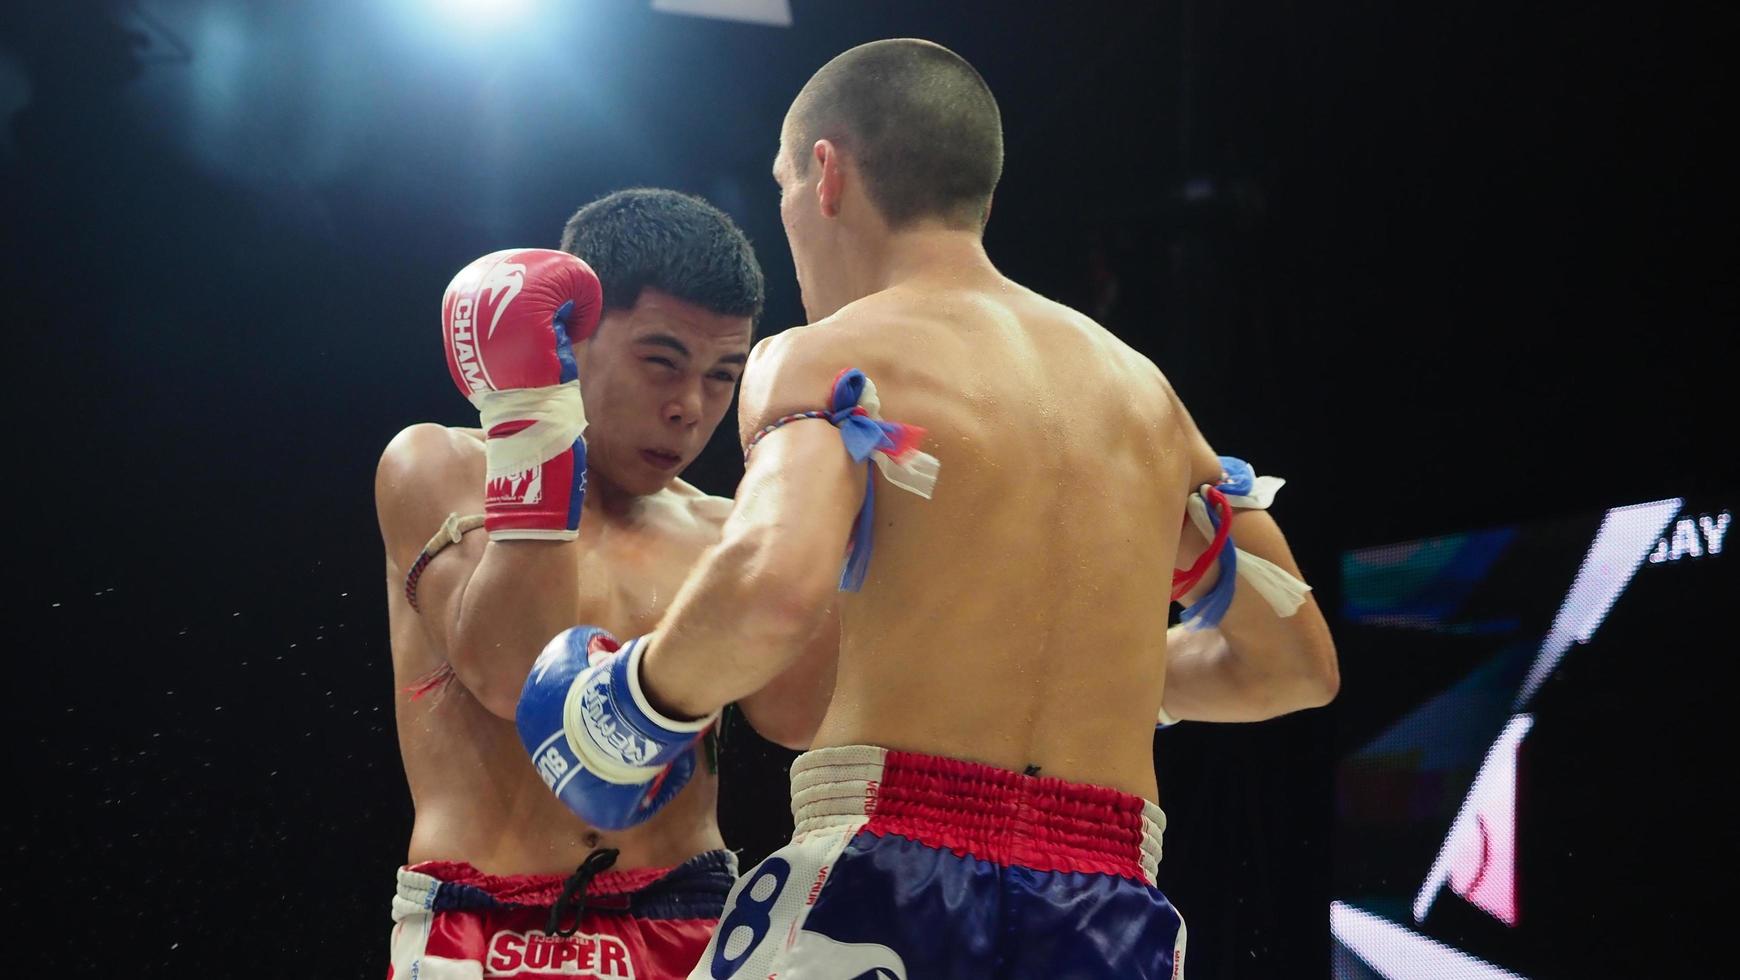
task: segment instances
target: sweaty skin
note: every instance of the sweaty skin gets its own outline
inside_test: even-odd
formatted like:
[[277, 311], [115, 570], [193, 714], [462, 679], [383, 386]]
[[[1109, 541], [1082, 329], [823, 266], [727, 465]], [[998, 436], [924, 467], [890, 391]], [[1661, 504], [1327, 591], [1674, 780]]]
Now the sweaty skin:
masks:
[[[841, 595], [842, 637], [834, 692], [813, 746], [869, 744], [951, 757], [1105, 786], [1156, 799], [1150, 732], [1166, 691], [1171, 576], [1206, 547], [1199, 538], [1180, 547], [1187, 492], [1220, 477], [1220, 464], [1157, 368], [1091, 320], [1009, 281], [981, 260], [915, 272], [816, 323], [762, 342], [749, 362], [739, 428], [745, 440], [782, 416], [822, 407], [840, 369], [858, 367], [878, 386], [883, 417], [927, 428], [924, 448], [942, 461], [933, 500], [920, 499], [877, 478], [874, 554], [862, 592]], [[774, 430], [755, 446], [721, 545], [705, 557], [655, 635], [642, 667], [642, 686], [657, 705], [695, 718], [777, 676], [838, 576], [840, 548], [863, 493], [866, 464], [853, 464], [829, 423], [803, 419]], [[1333, 697], [1333, 647], [1313, 600], [1284, 620], [1246, 586], [1210, 643], [1181, 643], [1195, 689], [1192, 717], [1264, 717]], [[1284, 540], [1266, 514], [1246, 512], [1236, 521], [1240, 544], [1298, 575]]]
[[[486, 709], [462, 683], [453, 682], [416, 700], [406, 690], [447, 662], [420, 616], [404, 599], [404, 570], [421, 548], [421, 541], [408, 552], [390, 548], [386, 571], [399, 743], [416, 813], [407, 861], [464, 860], [491, 874], [569, 873], [597, 846], [618, 848], [620, 867], [667, 866], [722, 844], [714, 817], [718, 781], [702, 765], [690, 785], [654, 819], [628, 831], [603, 833], [592, 830], [550, 793], [526, 755], [511, 721]], [[632, 636], [653, 626], [699, 554], [716, 541], [729, 501], [712, 498], [679, 481], [660, 493], [637, 498], [622, 513], [608, 513], [589, 495], [580, 527], [578, 603], [619, 636]], [[428, 425], [409, 429], [401, 438], [434, 445], [424, 453], [440, 458], [438, 484], [423, 483], [418, 495], [441, 505], [424, 507], [429, 534], [448, 513], [482, 513], [485, 462], [481, 432]], [[439, 590], [439, 577], [468, 575], [482, 559], [486, 535], [480, 527], [446, 549], [429, 566], [419, 589]], [[528, 669], [536, 651], [517, 651]]]
[[[715, 818], [716, 779], [702, 763], [684, 791], [655, 817], [632, 830], [603, 834], [587, 826], [547, 790], [520, 742], [513, 721], [518, 695], [534, 659], [552, 636], [579, 621], [597, 624], [624, 638], [647, 631], [662, 617], [697, 558], [718, 541], [730, 501], [705, 495], [674, 477], [701, 450], [728, 408], [752, 329], [748, 318], [717, 315], [649, 288], [626, 310], [607, 311], [597, 335], [575, 347], [591, 424], [587, 431], [589, 485], [576, 541], [490, 541], [481, 527], [438, 553], [419, 579], [419, 612], [404, 598], [405, 574], [449, 514], [481, 514], [486, 463], [481, 433], [429, 424], [411, 425], [388, 445], [376, 474], [377, 507], [384, 541], [398, 732], [406, 775], [417, 811], [407, 859], [467, 861], [488, 874], [567, 874], [596, 846], [618, 848], [617, 868], [668, 866], [722, 845]], [[806, 745], [826, 700], [837, 642], [837, 619], [819, 617], [800, 667], [738, 702], [746, 718], [764, 737], [788, 745]], [[450, 677], [438, 690], [415, 699], [406, 690], [441, 674]]]
[[[1239, 587], [1218, 630], [1180, 637], [1177, 673], [1171, 669], [1168, 632], [1172, 571], [1190, 565], [1208, 544], [1184, 526], [1188, 493], [1222, 478], [1220, 463], [1157, 367], [1091, 320], [1000, 275], [985, 253], [980, 228], [935, 215], [892, 227], [877, 208], [846, 140], [795, 144], [789, 114], [773, 173], [806, 311], [814, 322], [762, 342], [750, 360], [740, 398], [740, 435], [746, 443], [782, 417], [823, 408], [838, 371], [857, 367], [877, 385], [883, 418], [928, 429], [923, 448], [942, 463], [933, 499], [914, 497], [876, 476], [874, 553], [862, 591], [841, 597], [842, 635], [836, 685], [813, 746], [868, 744], [969, 760], [1157, 797], [1150, 736], [1170, 678], [1182, 688], [1169, 713], [1199, 720], [1252, 720], [1329, 702], [1339, 684], [1333, 645], [1314, 599], [1282, 618], [1250, 587]], [[868, 464], [853, 463], [829, 423], [806, 419], [775, 428], [756, 443], [720, 544], [705, 556], [651, 639], [641, 664], [641, 687], [653, 704], [677, 716], [700, 717], [780, 676], [834, 593], [844, 543], [865, 491]], [[1244, 511], [1233, 525], [1240, 547], [1300, 576], [1284, 538], [1268, 514]], [[1219, 570], [1199, 584], [1189, 601], [1213, 585]]]
[[1146, 737], [1164, 693], [1168, 590], [1192, 468], [1182, 413], [1158, 369], [1090, 320], [992, 273], [970, 279], [914, 280], [851, 304], [830, 319], [764, 344], [751, 369], [788, 375], [771, 383], [779, 393], [809, 390], [818, 401], [845, 354], [878, 385], [884, 417], [927, 427], [925, 449], [943, 462], [934, 498], [927, 501], [883, 483], [877, 487], [875, 552], [864, 589], [843, 598], [843, 640], [834, 695], [814, 745], [870, 744], [967, 759], [1112, 787], [1153, 800], [1156, 790], [1151, 748]]

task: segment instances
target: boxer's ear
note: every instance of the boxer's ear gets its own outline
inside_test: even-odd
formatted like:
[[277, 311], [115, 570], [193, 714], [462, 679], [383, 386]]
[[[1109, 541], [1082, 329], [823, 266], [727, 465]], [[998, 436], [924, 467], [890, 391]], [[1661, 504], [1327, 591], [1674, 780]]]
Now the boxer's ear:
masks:
[[819, 169], [817, 185], [817, 201], [823, 215], [831, 218], [839, 215], [845, 187], [845, 174], [844, 161], [839, 147], [830, 140], [816, 140], [812, 150], [815, 163]]

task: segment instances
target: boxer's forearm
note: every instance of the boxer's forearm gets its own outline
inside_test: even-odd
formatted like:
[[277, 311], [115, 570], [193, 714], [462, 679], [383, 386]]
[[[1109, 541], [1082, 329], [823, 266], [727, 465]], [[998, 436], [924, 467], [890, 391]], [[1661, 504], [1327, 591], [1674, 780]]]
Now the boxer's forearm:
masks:
[[[676, 596], [640, 664], [642, 689], [655, 707], [669, 715], [698, 718], [757, 693], [799, 659], [836, 596], [842, 547], [863, 498], [864, 470], [843, 451], [838, 433], [829, 425], [812, 421], [777, 429], [762, 440], [751, 457], [720, 543], [710, 550]], [[745, 402], [758, 400], [752, 389], [746, 389]]]
[[[1339, 673], [1334, 646], [1320, 609], [1310, 594], [1292, 616], [1280, 617], [1253, 586], [1240, 582], [1231, 605], [1216, 631], [1214, 640], [1195, 640], [1177, 630], [1169, 634], [1169, 657], [1165, 703], [1167, 712], [1182, 719], [1217, 721], [1253, 721], [1329, 703], [1339, 688]], [[1240, 549], [1268, 560], [1294, 576], [1302, 578], [1281, 531], [1271, 516], [1262, 511], [1239, 511], [1233, 528]], [[1214, 585], [1221, 570], [1217, 567], [1185, 600], [1189, 604]], [[1208, 545], [1188, 526], [1185, 533], [1198, 552]]]
[[679, 593], [648, 648], [641, 669], [642, 690], [657, 709], [674, 717], [700, 718], [759, 691], [797, 661], [825, 615], [834, 584], [828, 559], [804, 547], [801, 534], [782, 540], [779, 528], [743, 526], [727, 529], [726, 538], [710, 551]]
[[510, 540], [489, 542], [457, 601], [451, 603], [452, 617], [447, 630], [449, 660], [463, 685], [493, 714], [513, 719], [517, 701], [532, 663], [551, 637], [577, 622], [591, 620], [579, 606], [577, 542]]

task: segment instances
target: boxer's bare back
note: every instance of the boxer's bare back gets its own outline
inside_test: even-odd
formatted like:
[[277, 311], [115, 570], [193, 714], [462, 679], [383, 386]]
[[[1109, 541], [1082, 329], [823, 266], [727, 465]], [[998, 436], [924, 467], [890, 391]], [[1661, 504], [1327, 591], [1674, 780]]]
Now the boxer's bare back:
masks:
[[843, 636], [835, 693], [814, 745], [870, 744], [971, 760], [1112, 787], [1150, 799], [1157, 798], [1149, 732], [1163, 695], [1170, 582], [1188, 490], [1218, 474], [1218, 464], [1156, 367], [1091, 320], [987, 269], [942, 268], [858, 300], [827, 320], [766, 342], [750, 371], [783, 369], [823, 378], [844, 367], [860, 367], [879, 388], [883, 417], [928, 428], [924, 448], [943, 463], [934, 499], [925, 500], [882, 483], [876, 492], [876, 548], [864, 589], [843, 602]]

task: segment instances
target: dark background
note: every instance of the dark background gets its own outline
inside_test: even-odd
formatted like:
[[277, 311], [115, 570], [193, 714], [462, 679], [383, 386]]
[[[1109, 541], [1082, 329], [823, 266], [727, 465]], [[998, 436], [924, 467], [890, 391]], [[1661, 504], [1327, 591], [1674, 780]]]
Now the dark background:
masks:
[[[770, 283], [766, 330], [802, 321], [769, 171], [783, 108], [812, 71], [847, 46], [884, 36], [928, 36], [972, 60], [1001, 100], [1009, 152], [986, 245], [1005, 272], [1094, 315], [1160, 363], [1217, 446], [1292, 480], [1277, 512], [1328, 609], [1334, 608], [1336, 555], [1343, 547], [1735, 486], [1728, 334], [1736, 320], [1731, 70], [1737, 36], [1725, 4], [1280, 3], [1016, 4], [795, 0], [791, 29], [673, 17], [631, 2], [527, 0], [525, 15], [454, 20], [451, 0], [59, 2], [0, 7], [0, 274], [11, 332], [5, 406], [15, 420], [6, 727], [12, 786], [0, 814], [0, 910], [14, 931], [10, 973], [51, 966], [66, 976], [379, 976], [384, 970], [389, 890], [411, 817], [394, 745], [372, 473], [381, 446], [408, 422], [470, 418], [446, 378], [434, 332], [438, 298], [451, 273], [477, 254], [509, 245], [550, 245], [578, 205], [623, 185], [666, 185], [703, 194], [734, 215], [756, 244]], [[1173, 729], [1157, 744], [1169, 831], [1161, 882], [1190, 919], [1192, 977], [1322, 977], [1326, 972], [1333, 709], [1258, 727]], [[783, 756], [731, 731], [722, 816], [730, 839], [756, 856], [784, 834]], [[741, 471], [724, 437], [687, 476], [705, 490], [728, 494]], [[1385, 694], [1349, 675], [1343, 700]]]

